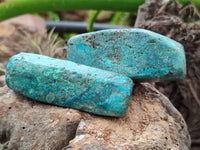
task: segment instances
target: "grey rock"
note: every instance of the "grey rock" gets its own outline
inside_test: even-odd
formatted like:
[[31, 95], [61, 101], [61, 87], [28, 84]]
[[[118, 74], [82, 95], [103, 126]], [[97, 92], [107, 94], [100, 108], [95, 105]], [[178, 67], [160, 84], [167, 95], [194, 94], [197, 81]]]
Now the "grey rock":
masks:
[[189, 150], [191, 142], [185, 122], [182, 116], [174, 107], [167, 98], [148, 83], [142, 83], [135, 86], [128, 110], [127, 114], [123, 117], [119, 118], [98, 116], [71, 109], [54, 106], [34, 101], [14, 92], [14, 91], [10, 89], [0, 97], [0, 143], [8, 147], [9, 150], [27, 150], [31, 149], [48, 150], [82, 150], [87, 149], [108, 150], [118, 149], [122, 150], [131, 149], [138, 149], [142, 150], [151, 149], [158, 149]]

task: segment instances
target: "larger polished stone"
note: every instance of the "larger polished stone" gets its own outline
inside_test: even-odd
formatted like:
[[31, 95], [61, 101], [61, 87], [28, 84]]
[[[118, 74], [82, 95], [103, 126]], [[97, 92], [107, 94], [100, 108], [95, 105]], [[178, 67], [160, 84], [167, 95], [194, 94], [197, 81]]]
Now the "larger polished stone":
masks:
[[53, 104], [77, 109], [96, 114], [108, 116], [123, 116], [126, 112], [129, 104], [131, 93], [132, 93], [133, 83], [131, 79], [115, 73], [99, 69], [77, 64], [70, 61], [56, 59], [45, 56], [34, 54], [25, 53], [21, 53], [10, 58], [7, 66], [6, 77], [6, 82], [9, 87], [18, 92], [28, 97], [39, 101]]
[[173, 40], [161, 35], [147, 30], [141, 29], [112, 29], [110, 30], [104, 30], [96, 32], [88, 33], [72, 37], [68, 42], [67, 47], [67, 59], [72, 61], [78, 63], [98, 68], [115, 72], [128, 76], [136, 80], [166, 79], [174, 80], [179, 79], [183, 79], [186, 74], [186, 63], [184, 50], [183, 46], [179, 43]]

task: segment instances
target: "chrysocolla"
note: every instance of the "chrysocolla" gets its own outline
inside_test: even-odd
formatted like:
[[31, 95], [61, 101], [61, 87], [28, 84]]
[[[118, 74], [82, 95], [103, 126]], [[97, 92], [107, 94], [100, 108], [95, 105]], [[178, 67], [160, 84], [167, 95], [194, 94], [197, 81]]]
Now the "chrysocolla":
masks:
[[183, 79], [186, 74], [186, 62], [184, 50], [183, 46], [179, 43], [171, 39], [151, 31], [146, 30], [142, 29], [112, 29], [108, 30], [104, 30], [96, 32], [92, 32], [75, 36], [71, 38], [68, 42], [67, 47], [67, 59], [72, 61], [78, 63], [110, 71], [116, 72], [129, 77], [135, 80], [146, 80], [159, 79], [172, 80]]
[[9, 87], [18, 92], [28, 97], [38, 101], [44, 102], [61, 106], [73, 108], [84, 111], [100, 115], [109, 116], [114, 116], [119, 117], [125, 115], [128, 107], [133, 86], [133, 82], [130, 78], [120, 75], [116, 73], [82, 65], [69, 61], [51, 58], [46, 56], [34, 54], [26, 53], [20, 53], [10, 58], [7, 66], [6, 77], [6, 82]]

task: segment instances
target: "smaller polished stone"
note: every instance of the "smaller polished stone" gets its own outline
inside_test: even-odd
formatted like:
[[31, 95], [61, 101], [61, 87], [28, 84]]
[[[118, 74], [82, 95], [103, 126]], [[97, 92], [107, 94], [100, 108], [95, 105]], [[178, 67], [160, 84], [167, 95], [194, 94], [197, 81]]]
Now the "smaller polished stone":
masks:
[[128, 107], [133, 86], [133, 82], [130, 78], [120, 75], [116, 73], [103, 70], [74, 63], [74, 62], [64, 60], [56, 59], [41, 55], [28, 53], [20, 53], [10, 58], [7, 66], [6, 77], [6, 82], [9, 87], [14, 90], [34, 100], [66, 107], [73, 108], [84, 111], [100, 115], [120, 117], [125, 115]]
[[186, 62], [184, 48], [181, 44], [167, 37], [154, 32], [142, 29], [111, 29], [109, 30], [105, 30], [94, 32], [87, 33], [79, 35], [73, 37], [68, 41], [67, 48], [67, 59], [72, 61], [78, 63], [110, 71], [116, 72], [129, 77], [135, 80], [141, 80], [139, 81], [159, 79], [172, 80], [183, 79], [186, 74]]

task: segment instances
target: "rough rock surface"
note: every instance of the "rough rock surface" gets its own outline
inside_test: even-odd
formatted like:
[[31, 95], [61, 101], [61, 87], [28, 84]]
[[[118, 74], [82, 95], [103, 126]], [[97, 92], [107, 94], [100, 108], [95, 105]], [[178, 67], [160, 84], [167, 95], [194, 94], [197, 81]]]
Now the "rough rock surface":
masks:
[[[185, 7], [182, 6], [176, 1], [168, 5], [168, 3], [164, 4], [159, 0], [146, 0], [146, 3], [140, 7], [135, 27], [143, 28], [160, 33], [160, 34], [165, 35], [183, 44], [186, 53], [187, 71], [187, 75], [185, 79], [180, 81], [158, 82], [155, 84], [157, 89], [163, 93], [169, 98], [176, 108], [180, 111], [187, 123], [190, 134], [194, 145], [198, 145], [200, 150], [200, 87], [200, 66], [199, 68], [200, 60], [200, 23], [195, 19], [200, 16], [198, 12], [192, 4], [188, 5]], [[186, 20], [182, 18], [184, 18], [189, 18]]]
[[[33, 101], [21, 95], [6, 87], [0, 88], [0, 139], [1, 147], [7, 147], [11, 150], [25, 150], [29, 149], [52, 150], [60, 150], [85, 149], [89, 150], [126, 149], [144, 149], [161, 150], [165, 149], [182, 150], [188, 150], [190, 147], [190, 137], [185, 122], [180, 114], [173, 106], [168, 99], [153, 87], [147, 83], [143, 83], [135, 86], [128, 110], [127, 114], [121, 118], [102, 117], [81, 112], [76, 110], [53, 106]], [[1, 83], [3, 84], [3, 78], [1, 78]]]
[[131, 79], [125, 76], [116, 73], [95, 68], [75, 63], [70, 61], [58, 59], [53, 58], [41, 55], [28, 53], [21, 53], [11, 57], [8, 63], [6, 73], [6, 82], [9, 87], [14, 90], [28, 97], [39, 101], [57, 105], [67, 107], [73, 108], [84, 111], [89, 112], [100, 115], [107, 116], [111, 116], [120, 117], [125, 115], [127, 111], [133, 87], [133, 83]]
[[46, 34], [46, 26], [45, 22], [42, 18], [27, 14], [28, 15], [24, 15], [10, 19], [7, 20], [0, 23], [0, 57], [1, 55], [0, 61], [1, 63], [1, 59], [12, 56], [13, 55], [23, 51], [29, 51], [30, 47], [30, 46], [34, 40], [35, 39], [40, 39], [37, 37], [43, 38]]

